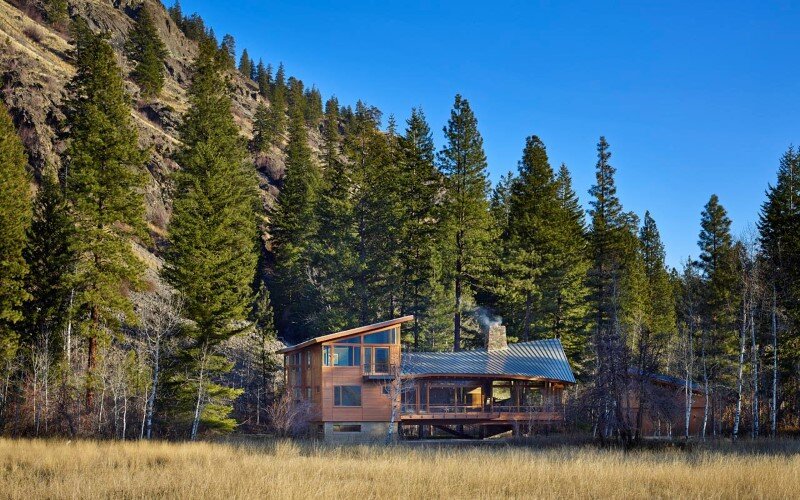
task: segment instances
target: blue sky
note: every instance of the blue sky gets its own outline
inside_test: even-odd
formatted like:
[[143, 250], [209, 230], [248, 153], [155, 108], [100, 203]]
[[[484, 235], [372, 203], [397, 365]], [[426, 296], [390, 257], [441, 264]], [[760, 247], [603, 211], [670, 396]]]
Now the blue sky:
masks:
[[568, 164], [582, 202], [588, 203], [588, 189], [594, 181], [595, 145], [600, 134], [610, 142], [619, 195], [624, 207], [641, 215], [648, 209], [656, 220], [667, 248], [667, 264], [678, 266], [689, 254], [696, 257], [700, 212], [712, 193], [717, 193], [733, 221], [736, 235], [755, 223], [767, 184], [774, 180], [778, 158], [790, 143], [800, 143], [800, 66], [797, 61], [800, 38], [800, 4], [789, 2], [477, 2], [365, 1], [211, 1], [182, 0], [184, 14], [197, 11], [218, 34], [233, 33], [239, 50], [246, 47], [251, 56], [274, 64], [283, 60], [288, 73], [319, 87], [325, 97], [334, 94], [345, 104], [361, 99], [404, 122], [412, 106], [422, 107], [435, 133], [437, 148], [456, 92], [470, 100], [483, 136], [492, 180], [517, 166], [526, 135], [537, 134], [546, 143], [552, 165]]

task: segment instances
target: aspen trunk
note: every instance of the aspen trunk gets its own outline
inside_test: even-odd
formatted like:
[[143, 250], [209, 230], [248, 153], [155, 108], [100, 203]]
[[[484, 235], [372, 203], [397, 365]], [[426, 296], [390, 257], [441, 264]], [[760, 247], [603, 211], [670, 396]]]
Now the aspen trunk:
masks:
[[753, 430], [752, 434], [755, 439], [759, 434], [759, 419], [758, 372], [758, 356], [756, 336], [755, 316], [754, 311], [751, 310], [751, 338], [752, 360], [753, 394]]
[[746, 308], [743, 304], [742, 313], [742, 324], [740, 330], [740, 344], [738, 365], [737, 386], [737, 400], [735, 410], [733, 431], [732, 432], [733, 441], [737, 439], [740, 424], [743, 394], [743, 373], [746, 343], [747, 319]]
[[206, 353], [207, 347], [204, 345], [199, 376], [198, 385], [197, 397], [195, 411], [191, 431], [190, 440], [195, 441], [198, 431], [201, 412], [203, 389], [203, 378], [207, 352]]
[[776, 298], [776, 291], [774, 283], [773, 286], [773, 293], [771, 313], [772, 317], [772, 345], [773, 351], [772, 384], [771, 418], [771, 432], [773, 439], [777, 434], [777, 403], [778, 361], [777, 325]]

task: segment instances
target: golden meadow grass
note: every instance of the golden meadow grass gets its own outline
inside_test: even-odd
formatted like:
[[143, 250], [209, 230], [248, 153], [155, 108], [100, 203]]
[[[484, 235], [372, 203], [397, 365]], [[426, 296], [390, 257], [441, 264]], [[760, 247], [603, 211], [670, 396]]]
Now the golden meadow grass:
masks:
[[0, 439], [0, 498], [151, 498], [155, 497], [212, 498], [493, 498], [504, 497], [529, 498], [661, 498], [665, 497], [720, 498], [798, 498], [800, 491], [800, 447], [791, 442], [776, 446], [770, 453], [758, 452], [743, 446], [689, 452], [678, 450], [625, 452], [584, 447], [538, 449], [531, 447], [481, 446], [462, 447], [376, 446], [332, 447], [283, 441], [232, 444], [218, 443], [115, 442], [22, 440]]

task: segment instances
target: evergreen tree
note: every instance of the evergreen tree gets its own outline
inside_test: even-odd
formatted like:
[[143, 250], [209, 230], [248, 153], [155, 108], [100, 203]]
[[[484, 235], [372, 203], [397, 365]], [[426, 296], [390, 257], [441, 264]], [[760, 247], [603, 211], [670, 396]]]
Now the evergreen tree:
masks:
[[419, 349], [423, 335], [431, 333], [432, 321], [436, 316], [433, 288], [436, 276], [442, 273], [437, 267], [441, 259], [435, 253], [438, 247], [436, 222], [438, 217], [437, 197], [442, 186], [441, 177], [435, 166], [435, 151], [431, 130], [422, 111], [415, 108], [406, 122], [405, 134], [399, 138], [400, 158], [397, 190], [402, 204], [399, 226], [399, 257], [402, 273], [398, 284], [402, 314], [414, 314], [414, 323], [412, 327], [414, 349]]
[[143, 4], [139, 9], [136, 23], [130, 32], [126, 46], [128, 57], [135, 62], [135, 68], [130, 75], [140, 88], [142, 97], [147, 99], [158, 96], [164, 84], [164, 63], [167, 52], [153, 21], [152, 15], [148, 7]]
[[176, 157], [183, 170], [177, 175], [177, 190], [169, 233], [170, 245], [166, 251], [164, 277], [182, 297], [185, 317], [191, 321], [183, 325], [185, 347], [180, 356], [180, 364], [171, 381], [177, 390], [182, 409], [191, 415], [191, 439], [196, 438], [201, 424], [210, 430], [229, 431], [233, 429], [235, 422], [230, 416], [232, 402], [242, 391], [219, 383], [218, 377], [231, 369], [232, 365], [220, 352], [221, 345], [244, 328], [242, 321], [247, 315], [252, 302], [252, 286], [257, 260], [257, 214], [258, 200], [255, 177], [245, 161], [246, 152], [231, 110], [231, 99], [226, 93], [222, 70], [210, 43], [201, 44], [189, 92], [189, 107], [180, 130], [183, 144]]
[[[263, 403], [256, 405], [262, 412], [266, 413], [272, 398], [273, 378], [280, 368], [273, 355], [272, 346], [277, 337], [274, 321], [274, 313], [270, 298], [270, 293], [263, 280], [259, 286], [253, 310], [253, 321], [258, 341], [258, 348], [256, 368], [258, 372], [259, 384], [256, 397]], [[261, 421], [261, 414], [257, 420]]]
[[269, 95], [272, 75], [271, 74], [271, 67], [266, 69], [261, 59], [256, 66], [256, 75], [255, 80], [258, 85], [260, 95], [266, 99]]
[[528, 136], [522, 159], [519, 163], [519, 174], [512, 188], [509, 211], [508, 246], [509, 254], [505, 264], [506, 270], [502, 279], [506, 282], [506, 303], [520, 337], [525, 341], [546, 333], [552, 326], [551, 321], [553, 304], [547, 304], [542, 285], [554, 271], [553, 262], [558, 250], [555, 246], [559, 220], [559, 204], [557, 198], [557, 185], [543, 142], [536, 136]]
[[179, 0], [176, 0], [174, 4], [167, 9], [170, 17], [173, 21], [179, 28], [183, 30], [183, 26], [184, 18], [181, 5]]
[[220, 52], [220, 56], [223, 62], [223, 67], [226, 69], [234, 69], [236, 66], [236, 59], [235, 40], [233, 36], [229, 34], [225, 34], [223, 37], [219, 48]]
[[249, 56], [247, 49], [245, 48], [242, 52], [239, 63], [239, 70], [242, 74], [248, 78], [252, 78], [253, 64]]
[[596, 182], [588, 192], [593, 196], [590, 213], [592, 224], [590, 238], [592, 264], [589, 275], [591, 291], [591, 310], [594, 317], [594, 348], [595, 396], [594, 401], [599, 417], [598, 427], [604, 429], [603, 438], [617, 435], [623, 441], [631, 440], [630, 427], [625, 410], [625, 402], [629, 353], [626, 339], [631, 326], [642, 319], [642, 305], [638, 295], [641, 291], [643, 267], [638, 251], [638, 240], [635, 233], [638, 221], [634, 214], [625, 213], [617, 196], [614, 175], [616, 170], [609, 162], [611, 155], [606, 139], [602, 136], [597, 144], [598, 160], [596, 166]]
[[[790, 146], [780, 160], [776, 185], [767, 187], [766, 200], [762, 205], [759, 222], [760, 240], [765, 266], [765, 276], [770, 297], [771, 363], [772, 379], [771, 384], [771, 415], [773, 436], [777, 429], [778, 409], [784, 406], [783, 413], [797, 412], [800, 389], [797, 384], [791, 381], [800, 362], [800, 273], [800, 153]], [[781, 381], [780, 397], [777, 385]]]
[[[0, 102], [0, 364], [0, 370], [4, 370], [7, 361], [13, 358], [18, 342], [18, 333], [13, 325], [23, 319], [21, 305], [28, 295], [24, 287], [24, 280], [29, 268], [22, 256], [26, 241], [26, 233], [31, 223], [31, 204], [30, 181], [27, 169], [27, 160], [22, 142], [17, 134], [11, 118], [5, 106]], [[4, 409], [0, 405], [0, 413]]]
[[[69, 209], [57, 179], [53, 175], [45, 174], [35, 200], [33, 221], [29, 232], [27, 245], [25, 249], [25, 258], [31, 271], [26, 282], [26, 288], [31, 296], [25, 305], [25, 322], [26, 344], [33, 345], [40, 337], [63, 331], [63, 327], [68, 320], [72, 275], [76, 264], [73, 246], [75, 228], [69, 215]], [[50, 343], [51, 354], [57, 353], [62, 347], [60, 335], [56, 335]]]
[[270, 123], [270, 113], [268, 108], [262, 101], [257, 106], [254, 118], [252, 148], [255, 152], [260, 153], [268, 152], [271, 145], [271, 138], [270, 134], [271, 130]]
[[314, 315], [310, 323], [320, 331], [335, 331], [355, 322], [355, 314], [351, 296], [355, 264], [356, 232], [353, 225], [354, 209], [352, 196], [353, 174], [352, 165], [343, 159], [338, 102], [334, 96], [326, 102], [323, 130], [322, 162], [323, 176], [314, 216], [320, 229], [314, 237], [313, 256], [316, 279], [320, 293], [320, 306], [318, 314]]
[[487, 166], [482, 137], [477, 128], [477, 121], [466, 99], [457, 94], [450, 118], [444, 132], [447, 143], [438, 156], [440, 169], [445, 177], [446, 195], [444, 209], [446, 229], [447, 260], [449, 268], [448, 275], [453, 287], [454, 300], [453, 317], [454, 337], [453, 348], [457, 351], [461, 349], [462, 325], [462, 315], [464, 311], [464, 297], [470, 295], [478, 284], [478, 279], [485, 267], [485, 245], [489, 235]]
[[304, 85], [302, 81], [294, 77], [290, 77], [288, 80], [288, 112], [289, 116], [293, 116], [295, 113], [299, 113], [305, 117], [306, 117], [306, 99], [304, 93]]
[[92, 408], [99, 342], [106, 342], [119, 327], [120, 318], [134, 321], [133, 309], [125, 289], [135, 289], [140, 285], [143, 264], [136, 256], [131, 246], [130, 237], [144, 234], [143, 165], [145, 157], [137, 144], [137, 132], [130, 114], [129, 100], [113, 50], [103, 35], [93, 34], [82, 20], [74, 24], [77, 71], [68, 87], [69, 95], [66, 106], [68, 146], [63, 157], [66, 196], [70, 203], [76, 227], [75, 248], [78, 263], [75, 271], [76, 317], [83, 319], [79, 330], [88, 343], [86, 389], [86, 407]]
[[44, 5], [45, 13], [48, 23], [53, 26], [58, 26], [67, 21], [69, 17], [67, 0], [45, 0]]
[[276, 74], [274, 83], [270, 97], [270, 126], [273, 145], [281, 148], [286, 132], [287, 89], [285, 81], [285, 74], [282, 62]]
[[323, 116], [323, 109], [321, 93], [315, 86], [305, 92], [305, 106], [304, 104], [306, 122], [309, 127], [317, 127]]
[[566, 166], [562, 163], [556, 176], [556, 195], [560, 211], [555, 247], [559, 249], [554, 256], [553, 265], [554, 272], [549, 283], [552, 287], [551, 302], [554, 306], [552, 310], [552, 336], [560, 339], [577, 375], [582, 376], [585, 372], [585, 363], [589, 338], [589, 328], [587, 300], [589, 293], [586, 279], [590, 264], [584, 216], [584, 211], [572, 186], [571, 176]]
[[281, 191], [271, 217], [270, 234], [272, 239], [276, 262], [276, 302], [282, 312], [283, 333], [291, 338], [299, 332], [308, 307], [312, 307], [308, 280], [309, 248], [316, 227], [314, 215], [314, 208], [320, 184], [320, 172], [309, 147], [303, 114], [300, 109], [295, 109], [291, 119], [288, 144], [286, 150], [285, 172]]

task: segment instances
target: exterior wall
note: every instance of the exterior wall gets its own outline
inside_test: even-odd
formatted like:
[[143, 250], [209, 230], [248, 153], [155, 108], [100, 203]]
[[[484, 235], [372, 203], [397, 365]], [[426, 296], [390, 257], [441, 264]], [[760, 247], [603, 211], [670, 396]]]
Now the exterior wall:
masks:
[[[649, 437], [680, 437], [684, 435], [685, 429], [685, 411], [686, 405], [684, 388], [671, 385], [659, 385], [654, 397], [662, 399], [662, 406], [666, 406], [669, 411], [656, 416], [652, 412], [644, 411], [642, 425], [642, 435]], [[694, 392], [690, 414], [689, 429], [689, 435], [696, 436], [701, 434], [702, 430], [705, 396], [699, 392]], [[639, 406], [635, 391], [633, 389], [629, 394], [630, 404], [628, 414], [628, 418], [632, 425], [635, 424]]]
[[[317, 411], [316, 422], [325, 423], [335, 422], [386, 423], [391, 419], [391, 402], [388, 396], [383, 394], [383, 389], [389, 380], [372, 380], [365, 376], [365, 364], [372, 364], [371, 360], [365, 359], [366, 348], [389, 348], [390, 373], [400, 365], [400, 324], [389, 327], [381, 327], [300, 348], [285, 354], [285, 376], [287, 391], [296, 399], [310, 399], [315, 404]], [[360, 362], [358, 366], [324, 366], [323, 355], [325, 347], [331, 347], [331, 356], [335, 345], [352, 347], [360, 349]], [[334, 406], [334, 386], [361, 386], [361, 405], [356, 407]], [[362, 339], [364, 335], [389, 329], [395, 329], [394, 344], [377, 344], [347, 343], [343, 341], [356, 337]], [[326, 438], [332, 431], [325, 427]]]
[[[325, 422], [324, 427], [324, 441], [332, 443], [339, 443], [343, 444], [350, 443], [366, 443], [383, 442], [386, 438], [390, 424], [388, 421], [382, 422], [373, 422], [355, 421], [353, 422]], [[337, 424], [347, 424], [360, 425], [361, 432], [335, 432], [333, 427]]]

